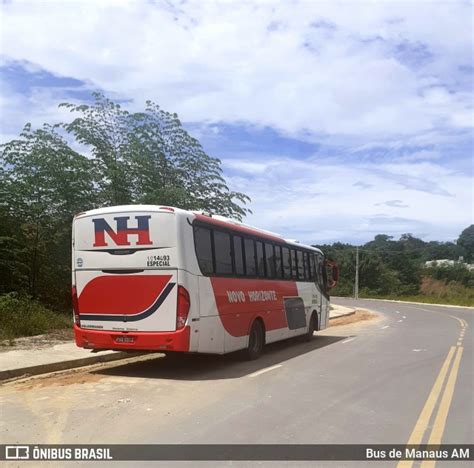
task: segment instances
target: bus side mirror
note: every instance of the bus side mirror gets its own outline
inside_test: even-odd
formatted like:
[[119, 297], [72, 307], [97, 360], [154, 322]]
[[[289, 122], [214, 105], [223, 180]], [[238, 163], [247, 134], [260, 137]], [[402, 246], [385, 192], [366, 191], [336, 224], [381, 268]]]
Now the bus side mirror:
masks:
[[337, 263], [333, 261], [329, 260], [325, 260], [325, 266], [331, 268], [331, 277], [328, 281], [327, 289], [329, 290], [335, 288], [339, 280], [339, 267]]

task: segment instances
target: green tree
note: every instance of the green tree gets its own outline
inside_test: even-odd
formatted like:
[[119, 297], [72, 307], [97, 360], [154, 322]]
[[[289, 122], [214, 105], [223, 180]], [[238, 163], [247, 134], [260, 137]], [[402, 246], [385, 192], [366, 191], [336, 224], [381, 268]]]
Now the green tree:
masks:
[[339, 296], [352, 296], [354, 292], [355, 260], [355, 247], [349, 244], [337, 242], [331, 245], [330, 244], [320, 245], [313, 245], [323, 251], [326, 257], [337, 262], [339, 266], [340, 274], [338, 285], [331, 292], [332, 295]]
[[463, 248], [455, 243], [449, 242], [429, 241], [426, 246], [423, 254], [423, 258], [425, 261], [434, 260], [447, 259], [454, 260], [458, 260], [461, 255], [462, 257], [465, 253]]
[[[70, 148], [65, 139], [61, 137], [53, 127], [46, 125], [41, 129], [33, 131], [28, 123], [19, 137], [3, 145], [0, 159], [3, 167], [1, 179], [1, 215], [4, 219], [0, 233], [4, 240], [0, 245], [0, 266], [11, 258], [15, 260], [16, 279], [10, 280], [9, 289], [26, 292], [33, 297], [56, 299], [58, 295], [64, 295], [63, 288], [69, 289], [70, 239], [70, 227], [73, 215], [78, 212], [93, 206], [95, 193], [92, 178], [91, 162]], [[63, 256], [55, 259], [56, 252], [61, 252]], [[2, 270], [2, 276], [9, 272]]]
[[249, 210], [244, 206], [250, 199], [242, 193], [229, 190], [223, 177], [220, 161], [207, 155], [198, 141], [187, 133], [176, 115], [165, 111], [151, 101], [147, 101], [144, 112], [131, 113], [126, 110], [100, 93], [94, 93], [95, 102], [91, 105], [60, 104], [78, 116], [70, 123], [64, 124], [64, 128], [75, 137], [78, 142], [90, 148], [97, 175], [97, 182], [100, 189], [100, 200], [102, 204], [146, 203], [172, 205], [188, 209], [205, 210], [241, 220]]
[[474, 223], [462, 231], [457, 241], [457, 245], [463, 248], [465, 253], [465, 261], [470, 262], [474, 261]]
[[10, 215], [7, 202], [8, 186], [8, 180], [7, 175], [4, 169], [0, 167], [0, 295], [7, 292], [25, 288], [28, 281], [27, 272], [23, 262], [24, 248], [19, 235], [16, 219]]

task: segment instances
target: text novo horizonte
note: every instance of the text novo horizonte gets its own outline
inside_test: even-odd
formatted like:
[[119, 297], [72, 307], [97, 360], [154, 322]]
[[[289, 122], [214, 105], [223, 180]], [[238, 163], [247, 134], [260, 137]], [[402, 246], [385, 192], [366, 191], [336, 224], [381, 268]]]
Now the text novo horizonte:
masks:
[[236, 291], [231, 291], [227, 290], [226, 293], [227, 293], [228, 301], [231, 303], [236, 303], [240, 302], [243, 303], [247, 301], [251, 302], [268, 301], [277, 301], [277, 293], [273, 290], [267, 290], [249, 291], [245, 294], [242, 290]]

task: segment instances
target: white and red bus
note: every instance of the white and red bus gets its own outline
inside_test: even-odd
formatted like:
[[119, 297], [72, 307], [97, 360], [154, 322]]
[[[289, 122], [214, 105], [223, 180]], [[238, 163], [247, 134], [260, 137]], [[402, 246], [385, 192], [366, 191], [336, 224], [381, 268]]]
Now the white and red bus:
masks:
[[337, 282], [337, 267], [333, 266], [333, 278], [328, 282], [325, 257], [320, 250], [219, 216], [162, 206], [136, 205], [103, 208], [78, 214], [74, 219], [72, 243], [73, 247], [72, 272], [75, 340], [78, 346], [90, 349], [143, 350], [168, 352], [225, 353], [242, 350], [250, 360], [259, 356], [264, 344], [300, 335], [313, 336], [313, 332], [328, 326], [329, 304], [328, 290]]

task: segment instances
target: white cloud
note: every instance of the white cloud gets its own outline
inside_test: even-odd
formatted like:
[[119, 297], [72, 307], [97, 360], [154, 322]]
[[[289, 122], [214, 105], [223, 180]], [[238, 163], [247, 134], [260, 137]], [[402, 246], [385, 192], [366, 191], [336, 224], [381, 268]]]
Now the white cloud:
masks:
[[[465, 2], [379, 2], [375, 3], [357, 2], [200, 2], [194, 1], [177, 4], [115, 1], [87, 2], [12, 2], [2, 4], [3, 19], [2, 48], [5, 59], [25, 60], [58, 75], [69, 76], [92, 83], [100, 88], [142, 101], [148, 98], [154, 99], [168, 109], [178, 112], [184, 121], [205, 121], [248, 122], [258, 125], [268, 125], [295, 136], [305, 131], [315, 135], [348, 135], [360, 139], [412, 135], [442, 127], [462, 128], [472, 126], [470, 110], [472, 100], [468, 90], [450, 90], [458, 66], [470, 64], [471, 6]], [[419, 48], [428, 51], [429, 59], [416, 61]]]
[[[305, 161], [297, 161], [291, 158], [275, 158], [267, 162], [265, 171], [252, 171], [252, 160], [223, 160], [224, 169], [232, 169], [232, 176], [228, 178], [233, 189], [241, 190], [252, 196], [252, 208], [255, 214], [248, 217], [248, 222], [305, 242], [322, 242], [337, 239], [368, 241], [374, 234], [385, 233], [396, 236], [409, 231], [426, 239], [453, 240], [472, 220], [472, 199], [471, 180], [468, 175], [455, 173], [441, 166], [424, 162], [405, 163], [401, 165], [371, 163], [348, 165], [342, 165], [333, 159], [316, 159]], [[405, 181], [406, 174], [410, 174], [412, 183], [408, 188]]]
[[[15, 1], [2, 3], [1, 63], [22, 62], [32, 73], [43, 69], [57, 76], [72, 77], [87, 83], [86, 88], [101, 88], [110, 96], [131, 99], [130, 108], [140, 106], [150, 98], [169, 111], [178, 112], [182, 121], [196, 123], [196, 130], [210, 131], [218, 141], [220, 128], [212, 123], [236, 123], [261, 128], [267, 126], [281, 133], [341, 150], [345, 158], [300, 160], [296, 158], [241, 154], [223, 162], [231, 187], [251, 195], [254, 214], [247, 221], [307, 242], [341, 239], [366, 240], [373, 233], [385, 232], [396, 235], [408, 231], [435, 239], [452, 239], [472, 221], [471, 178], [441, 164], [443, 144], [457, 155], [467, 148], [467, 134], [473, 125], [472, 62], [472, 6], [469, 2], [403, 1], [355, 2], [314, 1], [248, 2], [217, 2], [71, 1]], [[56, 107], [66, 89], [34, 87], [28, 95], [3, 84], [0, 111], [3, 121], [10, 125], [1, 131], [9, 135], [29, 120], [36, 124], [59, 121], [65, 113]], [[362, 159], [365, 153], [380, 152], [379, 164]], [[408, 153], [403, 149], [411, 145], [430, 148]], [[385, 149], [391, 158], [382, 157]]]

